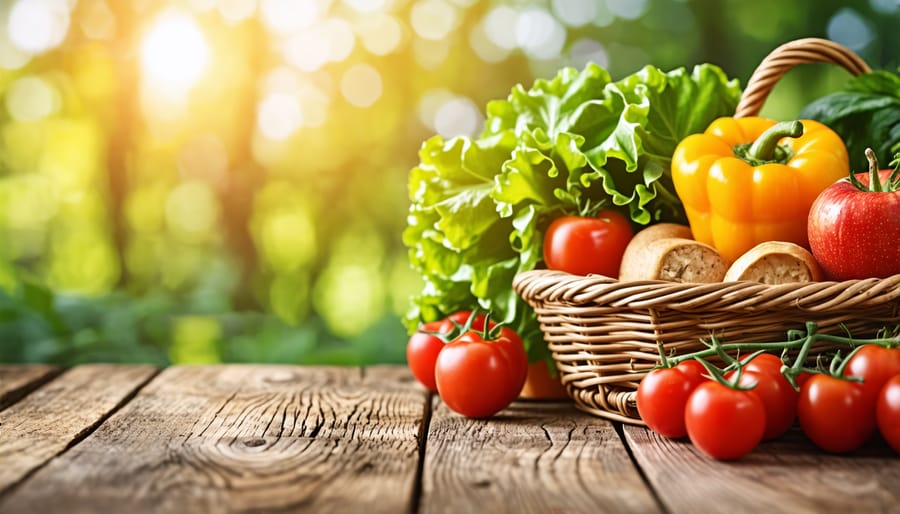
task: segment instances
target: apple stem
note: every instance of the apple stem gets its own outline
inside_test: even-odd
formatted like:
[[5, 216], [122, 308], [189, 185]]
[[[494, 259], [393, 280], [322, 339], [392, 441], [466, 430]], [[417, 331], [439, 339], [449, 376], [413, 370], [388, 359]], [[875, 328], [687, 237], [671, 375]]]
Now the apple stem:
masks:
[[874, 152], [871, 148], [866, 148], [865, 153], [868, 161], [869, 169], [869, 182], [870, 182], [868, 190], [872, 192], [883, 192], [879, 174], [879, 168], [877, 158]]

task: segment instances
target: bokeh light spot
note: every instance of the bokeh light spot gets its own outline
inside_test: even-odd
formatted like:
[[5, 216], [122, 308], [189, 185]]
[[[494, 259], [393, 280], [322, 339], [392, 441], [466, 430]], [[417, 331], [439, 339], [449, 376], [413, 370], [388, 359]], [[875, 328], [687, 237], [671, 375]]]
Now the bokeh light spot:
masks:
[[346, 59], [351, 53], [355, 45], [355, 36], [351, 25], [345, 20], [338, 18], [331, 18], [325, 22], [324, 27], [329, 43], [329, 53], [328, 57], [330, 61], [336, 62], [340, 62]]
[[261, 225], [260, 236], [260, 242], [266, 261], [273, 271], [277, 273], [287, 273], [294, 272], [309, 265], [317, 255], [315, 224], [303, 206], [299, 206], [286, 210], [278, 211], [264, 218]]
[[343, 0], [343, 3], [357, 12], [362, 13], [372, 13], [383, 9], [386, 4], [386, 0]]
[[558, 19], [570, 27], [581, 27], [591, 22], [597, 17], [598, 7], [596, 0], [552, 0], [552, 6], [553, 12]]
[[648, 0], [606, 0], [606, 4], [610, 12], [614, 15], [620, 18], [630, 20], [634, 20], [639, 18], [646, 12]]
[[165, 214], [168, 225], [186, 242], [194, 242], [203, 240], [213, 229], [218, 217], [219, 209], [217, 199], [207, 184], [194, 180], [182, 182], [170, 192], [166, 202]]
[[116, 25], [116, 21], [114, 15], [105, 0], [89, 0], [87, 3], [81, 16], [80, 26], [83, 32], [88, 38], [98, 40], [106, 40], [110, 39], [115, 35]]
[[320, 14], [318, 4], [312, 0], [263, 0], [259, 6], [262, 20], [274, 32], [282, 35], [289, 34], [313, 24]]
[[48, 117], [59, 109], [61, 102], [58, 92], [46, 80], [33, 76], [26, 76], [12, 82], [6, 94], [6, 107], [11, 117], [18, 121], [36, 121]]
[[278, 141], [283, 141], [292, 135], [301, 125], [303, 121], [303, 115], [298, 99], [293, 95], [275, 93], [268, 96], [259, 104], [257, 115], [257, 123], [260, 130], [267, 138]]
[[394, 17], [387, 14], [377, 14], [366, 18], [357, 23], [356, 31], [360, 38], [363, 46], [368, 52], [377, 55], [386, 55], [395, 51], [401, 43], [403, 34], [400, 22]]
[[374, 68], [366, 64], [356, 64], [348, 69], [342, 76], [340, 87], [342, 95], [351, 104], [357, 107], [368, 107], [372, 105], [381, 97], [383, 88], [381, 74]]
[[42, 53], [60, 44], [64, 39], [68, 30], [70, 19], [69, 6], [65, 0], [18, 0], [12, 7], [9, 13], [7, 32], [10, 40], [18, 49], [33, 55]]
[[461, 135], [468, 136], [474, 136], [479, 132], [483, 123], [483, 118], [474, 102], [470, 99], [465, 97], [455, 97], [443, 103], [435, 112], [434, 127], [437, 132], [445, 138], [449, 138]]
[[608, 67], [608, 54], [602, 44], [597, 41], [587, 38], [581, 38], [572, 43], [569, 49], [570, 65], [579, 69], [583, 68], [589, 63], [595, 63], [605, 68]]
[[494, 8], [486, 14], [483, 21], [485, 34], [494, 44], [500, 48], [510, 50], [515, 49], [518, 45], [516, 33], [512, 28], [517, 26], [519, 13], [516, 10], [508, 6], [503, 5]]
[[332, 263], [325, 270], [316, 283], [314, 294], [314, 302], [317, 310], [328, 324], [330, 331], [339, 337], [350, 337], [360, 334], [374, 323], [383, 315], [385, 307], [383, 278], [376, 268], [360, 264], [336, 264]]
[[453, 93], [446, 89], [442, 88], [437, 88], [428, 90], [422, 94], [419, 101], [417, 110], [418, 118], [422, 124], [432, 130], [435, 130], [434, 122], [436, 113], [441, 106], [455, 97]]
[[490, 63], [496, 63], [501, 61], [508, 57], [510, 53], [509, 49], [498, 47], [488, 35], [485, 23], [482, 21], [475, 25], [471, 30], [469, 34], [469, 43], [472, 49], [479, 58], [484, 61]]
[[566, 32], [560, 23], [546, 10], [536, 8], [524, 11], [518, 17], [515, 29], [517, 43], [530, 57], [540, 60], [550, 60], [560, 53], [565, 42]]
[[418, 36], [428, 40], [440, 40], [445, 38], [455, 27], [458, 21], [456, 8], [442, 0], [420, 0], [411, 8], [410, 19], [411, 25]]
[[296, 33], [287, 39], [283, 48], [285, 59], [301, 71], [316, 71], [328, 62], [331, 54], [330, 41], [328, 34], [319, 27], [315, 27]]
[[253, 16], [256, 12], [257, 4], [256, 0], [219, 0], [218, 5], [218, 9], [220, 14], [228, 23], [235, 24], [239, 23]]
[[842, 44], [850, 49], [858, 52], [864, 49], [874, 38], [873, 30], [871, 26], [858, 12], [851, 8], [842, 8], [835, 13], [828, 22], [827, 29], [828, 38], [834, 41]]

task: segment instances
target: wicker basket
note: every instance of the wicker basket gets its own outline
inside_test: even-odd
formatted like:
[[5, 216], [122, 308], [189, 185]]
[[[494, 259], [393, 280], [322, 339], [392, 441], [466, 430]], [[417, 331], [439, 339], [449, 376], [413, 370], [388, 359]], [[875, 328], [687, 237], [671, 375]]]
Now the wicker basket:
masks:
[[[548, 270], [535, 270], [517, 274], [512, 287], [534, 310], [564, 385], [578, 408], [599, 416], [628, 423], [642, 424], [635, 405], [635, 391], [642, 376], [659, 362], [659, 349], [677, 355], [705, 348], [700, 340], [714, 333], [726, 342], [784, 341], [788, 329], [803, 329], [807, 321], [817, 322], [820, 332], [844, 334], [845, 328], [857, 337], [872, 337], [883, 327], [900, 323], [900, 275], [879, 279], [771, 285], [748, 282], [690, 284], [659, 281], [621, 282], [601, 275], [581, 276]], [[869, 67], [851, 51], [830, 41], [818, 39], [802, 39], [780, 46], [764, 59], [752, 76], [736, 110], [736, 117], [756, 115], [777, 80], [794, 65], [818, 62], [836, 63], [855, 75], [869, 71]], [[825, 345], [813, 349], [812, 355], [832, 349]]]

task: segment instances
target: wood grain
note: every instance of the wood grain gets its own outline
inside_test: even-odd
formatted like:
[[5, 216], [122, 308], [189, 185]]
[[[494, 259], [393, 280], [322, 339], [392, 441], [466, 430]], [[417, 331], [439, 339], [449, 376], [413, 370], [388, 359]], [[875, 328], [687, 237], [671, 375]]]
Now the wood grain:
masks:
[[50, 459], [65, 451], [68, 446], [91, 430], [157, 371], [149, 366], [87, 365], [70, 370], [33, 392], [23, 399], [0, 412], [0, 492], [7, 490]]
[[820, 514], [827, 513], [843, 514], [853, 512], [900, 512], [900, 458], [877, 437], [863, 448], [849, 455], [841, 456], [828, 454], [818, 449], [796, 428], [778, 440], [763, 443], [749, 454], [734, 462], [720, 462], [703, 455], [687, 440], [670, 441], [642, 427], [627, 426], [623, 429], [636, 459], [669, 511], [673, 513], [696, 513], [700, 505], [704, 511], [721, 511], [730, 513], [776, 513], [780, 512]]
[[490, 420], [471, 420], [453, 413], [438, 399], [436, 403], [427, 438], [420, 513], [499, 512], [599, 513], [658, 512], [659, 507], [637, 471], [612, 423], [577, 411], [570, 403], [517, 402]]
[[25, 365], [0, 365], [0, 411], [19, 399], [54, 376], [59, 370], [56, 366], [37, 364], [27, 364]]
[[167, 368], [126, 405], [83, 442], [33, 476], [27, 484], [0, 502], [1, 512], [194, 512], [409, 512], [416, 478], [419, 427], [423, 424], [427, 395], [405, 368], [313, 368], [237, 365], [233, 366], [177, 367]]

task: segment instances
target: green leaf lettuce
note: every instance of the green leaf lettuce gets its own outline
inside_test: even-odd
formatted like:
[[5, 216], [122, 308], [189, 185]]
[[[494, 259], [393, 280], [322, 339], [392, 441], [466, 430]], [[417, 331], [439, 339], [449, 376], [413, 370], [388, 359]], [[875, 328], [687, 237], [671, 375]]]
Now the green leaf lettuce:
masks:
[[437, 135], [424, 142], [419, 153], [420, 164], [410, 171], [408, 225], [403, 235], [412, 267], [423, 278], [423, 290], [413, 297], [406, 321], [410, 332], [421, 322], [437, 319], [461, 309], [489, 308], [494, 318], [504, 320], [523, 337], [532, 361], [548, 354], [533, 312], [511, 289], [515, 274], [543, 266], [542, 245], [544, 231], [555, 217], [582, 212], [586, 206], [603, 203], [628, 215], [636, 226], [665, 221], [685, 222], [684, 211], [671, 183], [670, 163], [676, 144], [687, 135], [703, 131], [714, 118], [732, 115], [740, 94], [739, 86], [717, 67], [707, 64], [696, 66], [689, 74], [684, 68], [667, 72], [648, 66], [615, 83], [602, 67], [590, 63], [581, 72], [567, 67], [550, 80], [537, 80], [529, 90], [516, 85], [506, 99], [488, 102], [484, 132], [477, 138], [458, 137], [446, 140]]

